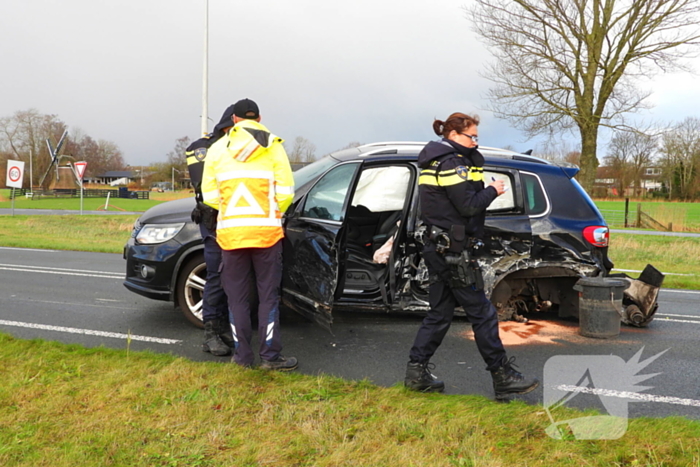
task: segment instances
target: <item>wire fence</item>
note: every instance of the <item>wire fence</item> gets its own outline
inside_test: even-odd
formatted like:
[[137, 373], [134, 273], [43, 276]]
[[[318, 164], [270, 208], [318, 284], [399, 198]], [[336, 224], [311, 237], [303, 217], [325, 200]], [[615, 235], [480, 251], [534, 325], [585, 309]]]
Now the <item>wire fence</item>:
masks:
[[659, 231], [688, 232], [700, 232], [700, 214], [683, 211], [674, 210], [672, 206], [655, 206], [643, 207], [638, 204], [633, 207], [631, 205], [627, 212], [624, 210], [600, 210], [603, 217], [610, 228], [628, 228], [649, 229]]

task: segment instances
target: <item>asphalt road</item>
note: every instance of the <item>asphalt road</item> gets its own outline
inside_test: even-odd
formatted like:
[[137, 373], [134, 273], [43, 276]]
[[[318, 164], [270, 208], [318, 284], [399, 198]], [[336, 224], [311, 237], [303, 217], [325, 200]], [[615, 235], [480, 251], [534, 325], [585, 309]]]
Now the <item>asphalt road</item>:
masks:
[[[148, 300], [126, 290], [122, 285], [124, 264], [121, 255], [7, 248], [0, 247], [0, 330], [22, 338], [38, 338], [95, 347], [127, 348], [127, 335], [131, 338], [130, 350], [149, 349], [156, 352], [167, 352], [196, 361], [216, 361], [228, 364], [228, 358], [217, 358], [201, 351], [202, 331], [191, 326], [171, 303]], [[516, 356], [520, 370], [543, 380], [543, 385], [530, 394], [518, 397], [528, 403], [543, 403], [543, 387], [550, 387], [543, 370], [559, 359], [582, 358], [611, 358], [630, 363], [634, 355], [642, 349], [641, 361], [666, 351], [638, 374], [656, 374], [641, 384], [649, 388], [640, 390], [628, 407], [630, 417], [679, 415], [700, 420], [700, 387], [697, 383], [700, 373], [700, 291], [677, 291], [663, 289], [660, 295], [660, 309], [656, 319], [644, 330], [623, 326], [618, 337], [611, 339], [595, 339], [579, 336], [577, 323], [548, 317], [534, 317], [530, 324], [501, 323], [501, 334], [509, 354]], [[336, 312], [333, 335], [291, 312], [283, 313], [282, 325], [285, 354], [296, 356], [300, 360], [299, 372], [311, 375], [326, 373], [352, 379], [367, 379], [379, 385], [389, 386], [402, 382], [409, 349], [420, 321], [418, 316]], [[489, 377], [470, 337], [470, 324], [458, 317], [434, 358], [435, 374], [446, 381], [446, 394], [476, 394], [492, 397]], [[601, 408], [599, 396], [581, 393], [568, 402], [568, 406]], [[614, 389], [610, 400], [629, 400], [630, 396], [614, 390], [619, 381], [612, 381], [606, 387]], [[597, 388], [605, 387], [605, 382], [597, 381]]]

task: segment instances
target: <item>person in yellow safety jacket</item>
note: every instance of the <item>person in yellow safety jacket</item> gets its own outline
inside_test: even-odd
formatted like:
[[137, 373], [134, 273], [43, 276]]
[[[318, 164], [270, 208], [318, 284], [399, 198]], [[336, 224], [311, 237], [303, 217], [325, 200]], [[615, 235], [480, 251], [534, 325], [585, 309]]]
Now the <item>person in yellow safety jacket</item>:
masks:
[[291, 370], [297, 367], [296, 357], [282, 357], [279, 330], [279, 308], [282, 273], [282, 215], [292, 202], [294, 195], [294, 180], [282, 139], [274, 135], [261, 123], [258, 105], [248, 98], [234, 104], [233, 129], [209, 148], [202, 181], [203, 202], [219, 211], [216, 234], [217, 240], [222, 249], [222, 281], [229, 303], [229, 311], [235, 346], [232, 362], [248, 367], [253, 365], [254, 357], [251, 346], [252, 330], [249, 298], [252, 281], [256, 281], [259, 303], [258, 314], [259, 354], [263, 369]]

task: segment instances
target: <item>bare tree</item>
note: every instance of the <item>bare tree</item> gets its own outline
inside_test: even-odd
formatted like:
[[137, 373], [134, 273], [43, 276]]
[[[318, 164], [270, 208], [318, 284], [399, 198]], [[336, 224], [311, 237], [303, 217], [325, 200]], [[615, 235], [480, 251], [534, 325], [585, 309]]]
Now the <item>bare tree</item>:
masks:
[[534, 155], [541, 158], [555, 162], [563, 162], [572, 163], [572, 158], [571, 154], [580, 154], [580, 152], [577, 145], [567, 140], [560, 137], [552, 131], [550, 131], [547, 140], [541, 145], [543, 146], [537, 148], [537, 151]]
[[[185, 153], [187, 148], [190, 144], [190, 137], [185, 136], [176, 140], [173, 150], [167, 154], [168, 165], [167, 170], [170, 178], [175, 179], [181, 179], [184, 174], [186, 174], [187, 168], [187, 163]], [[176, 171], [178, 175], [175, 175]]]
[[71, 130], [68, 141], [63, 152], [72, 156], [75, 161], [83, 160], [87, 162], [87, 173], [93, 175], [98, 175], [110, 171], [114, 171], [125, 170], [126, 164], [124, 160], [122, 152], [116, 144], [110, 141], [102, 140], [96, 141], [91, 137], [80, 130], [81, 129]]
[[688, 117], [664, 134], [662, 138], [661, 151], [664, 156], [663, 164], [666, 177], [669, 183], [670, 196], [685, 199], [690, 199], [695, 195], [693, 187], [700, 163], [700, 119], [693, 117]]
[[24, 111], [18, 111], [12, 116], [0, 118], [0, 150], [16, 159], [24, 161], [29, 165], [30, 159], [33, 167], [33, 179], [29, 183], [32, 187], [37, 183], [42, 175], [48, 168], [51, 162], [51, 158], [45, 141], [50, 138], [55, 146], [67, 127], [56, 115], [48, 115], [39, 113], [35, 108]]
[[300, 136], [297, 136], [294, 141], [293, 147], [288, 153], [289, 161], [292, 163], [308, 163], [315, 160], [315, 156], [316, 146], [307, 139]]
[[700, 3], [696, 0], [473, 0], [473, 5], [467, 9], [474, 30], [493, 52], [495, 59], [484, 75], [496, 84], [490, 91], [492, 107], [497, 116], [507, 119], [531, 136], [554, 128], [578, 130], [581, 143], [581, 170], [579, 178], [586, 189], [592, 187], [597, 166], [597, 140], [600, 126], [625, 127], [624, 116], [645, 106], [645, 100], [651, 93], [638, 88], [638, 80], [659, 70], [682, 69], [679, 59], [692, 53], [699, 37], [697, 14], [700, 10]]
[[641, 190], [641, 179], [645, 168], [649, 166], [657, 149], [657, 139], [654, 135], [642, 132], [617, 131], [614, 135], [608, 147], [608, 154], [604, 160], [607, 165], [611, 167], [619, 183], [620, 195], [624, 196], [625, 189], [633, 182], [635, 195], [639, 195]]

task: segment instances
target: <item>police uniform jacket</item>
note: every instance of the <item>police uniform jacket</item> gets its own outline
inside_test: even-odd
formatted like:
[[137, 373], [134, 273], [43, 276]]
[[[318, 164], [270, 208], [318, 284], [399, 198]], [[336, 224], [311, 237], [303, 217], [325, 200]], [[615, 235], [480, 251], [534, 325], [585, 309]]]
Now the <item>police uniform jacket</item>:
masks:
[[448, 231], [453, 225], [464, 225], [466, 236], [483, 238], [486, 207], [499, 195], [494, 187], [484, 187], [484, 179], [483, 170], [484, 158], [476, 148], [467, 148], [446, 138], [439, 141], [430, 141], [419, 154], [418, 164], [421, 171], [419, 179], [419, 194], [423, 222], [429, 226], [436, 226]]
[[209, 148], [203, 174], [202, 187], [203, 202], [219, 211], [217, 227], [217, 240], [222, 249], [229, 250], [244, 248], [268, 248], [283, 238], [282, 213], [290, 206], [294, 196], [294, 182], [289, 161], [280, 138], [270, 133], [266, 127], [253, 120], [243, 120], [236, 124], [228, 133]]
[[188, 146], [185, 153], [191, 182], [194, 188], [196, 200], [202, 202], [201, 186], [205, 160], [208, 148], [216, 141], [213, 133], [211, 133], [195, 141]]
[[198, 202], [202, 202], [202, 195], [201, 188], [204, 165], [208, 149], [225, 134], [226, 129], [233, 126], [232, 118], [233, 112], [233, 106], [229, 106], [224, 113], [221, 119], [212, 132], [197, 140], [190, 144], [186, 149], [185, 153], [190, 179], [195, 191], [195, 196]]

